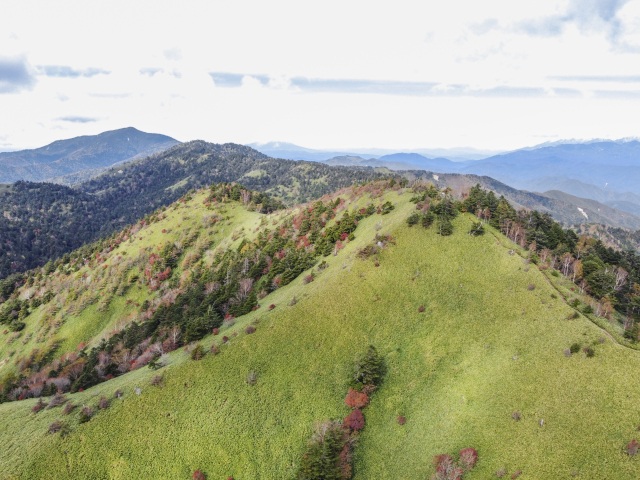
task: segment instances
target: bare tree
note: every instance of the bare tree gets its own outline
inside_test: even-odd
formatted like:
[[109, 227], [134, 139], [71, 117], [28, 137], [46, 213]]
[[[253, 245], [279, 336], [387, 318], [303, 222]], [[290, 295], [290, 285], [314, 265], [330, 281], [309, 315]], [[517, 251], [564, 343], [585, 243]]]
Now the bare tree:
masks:
[[615, 271], [616, 276], [614, 290], [619, 291], [626, 282], [626, 281], [628, 277], [628, 272], [623, 268], [619, 266], [618, 266]]

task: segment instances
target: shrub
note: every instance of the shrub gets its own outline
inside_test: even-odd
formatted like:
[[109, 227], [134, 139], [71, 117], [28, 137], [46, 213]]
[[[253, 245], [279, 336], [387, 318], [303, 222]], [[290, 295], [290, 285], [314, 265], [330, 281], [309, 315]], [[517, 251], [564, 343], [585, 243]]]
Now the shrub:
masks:
[[256, 330], [255, 326], [251, 325], [250, 325], [246, 327], [245, 332], [245, 333], [249, 334], [253, 334]]
[[635, 439], [632, 439], [627, 445], [625, 449], [626, 453], [630, 456], [635, 456], [638, 452], [640, 446], [639, 442]]
[[31, 409], [33, 413], [37, 413], [46, 407], [47, 405], [42, 399], [41, 397], [36, 404]]
[[417, 224], [420, 220], [421, 216], [417, 213], [412, 213], [407, 219], [406, 221], [408, 226], [410, 227]]
[[367, 385], [373, 385], [378, 386], [381, 382], [385, 372], [384, 360], [378, 353], [374, 346], [370, 345], [364, 355], [356, 361], [353, 376], [355, 383], [362, 386]]
[[109, 408], [110, 404], [109, 400], [105, 397], [104, 396], [99, 399], [98, 406], [99, 409], [102, 410]]
[[70, 414], [77, 406], [71, 402], [67, 402], [69, 403], [66, 403], [64, 409], [63, 407], [62, 413], [66, 415]]
[[56, 420], [49, 426], [48, 431], [49, 434], [54, 434], [59, 432], [61, 437], [65, 437], [69, 434], [71, 430], [67, 424], [58, 420]]
[[423, 305], [419, 306], [418, 311], [418, 312], [422, 313], [425, 312], [425, 307], [426, 306]]
[[399, 415], [396, 420], [399, 425], [404, 425], [406, 422], [406, 417]]
[[253, 386], [257, 383], [258, 375], [254, 370], [253, 370], [247, 374], [246, 382], [248, 385]]
[[195, 480], [206, 480], [206, 476], [202, 471], [198, 469], [193, 472], [192, 479]]
[[447, 454], [441, 454], [434, 457], [434, 465], [436, 470], [432, 480], [461, 480], [464, 472], [462, 468], [456, 465], [456, 464], [451, 456]]
[[581, 346], [579, 343], [575, 342], [570, 346], [570, 352], [573, 354], [577, 353], [581, 350]]
[[583, 348], [584, 354], [585, 352], [586, 357], [590, 358], [595, 356], [595, 350], [590, 346], [586, 346]]
[[346, 405], [353, 409], [354, 408], [359, 409], [363, 408], [367, 406], [369, 402], [369, 398], [366, 393], [357, 391], [350, 387], [344, 401]]
[[365, 420], [362, 411], [358, 409], [354, 409], [343, 421], [343, 425], [350, 430], [355, 432], [359, 431], [363, 429], [365, 425]]
[[511, 479], [514, 480], [518, 478], [522, 474], [522, 470], [518, 470], [511, 475]]
[[80, 412], [79, 419], [80, 424], [81, 423], [85, 423], [89, 421], [92, 417], [94, 413], [93, 409], [89, 406], [84, 406]]
[[227, 336], [223, 336], [222, 339], [223, 343], [227, 343], [229, 341], [229, 337]]
[[310, 283], [314, 281], [315, 277], [313, 273], [310, 274], [304, 277], [303, 282], [305, 284], [306, 284]]
[[518, 411], [514, 411], [512, 414], [512, 418], [516, 421], [520, 421], [521, 419], [521, 413]]
[[150, 382], [152, 386], [162, 386], [163, 384], [164, 378], [163, 380], [163, 375], [155, 375]]
[[61, 430], [63, 426], [62, 422], [58, 420], [56, 420], [49, 426], [48, 431], [49, 434], [54, 434]]
[[218, 347], [215, 343], [211, 345], [210, 352], [213, 355], [217, 355], [220, 351], [219, 347]]
[[50, 409], [63, 404], [68, 401], [67, 400], [63, 393], [56, 393], [51, 399], [47, 408]]
[[535, 285], [533, 284], [529, 284], [527, 288], [529, 291], [533, 291], [535, 289]]
[[200, 360], [204, 357], [206, 352], [204, 348], [201, 344], [199, 344], [192, 350], [191, 355], [191, 359], [194, 360]]
[[272, 310], [276, 308], [276, 305], [274, 304], [270, 304], [268, 308], [268, 310]]
[[472, 225], [471, 229], [469, 230], [469, 234], [472, 236], [479, 236], [484, 235], [485, 232], [483, 224], [480, 222], [474, 222]]
[[462, 467], [466, 470], [470, 470], [476, 465], [478, 458], [478, 454], [476, 450], [471, 447], [463, 449], [459, 452], [460, 457], [459, 462]]
[[506, 469], [503, 467], [496, 471], [496, 477], [500, 478], [504, 477], [507, 473]]
[[219, 328], [217, 327], [215, 328], [214, 328], [212, 332], [214, 336], [215, 335], [218, 335], [219, 333]]

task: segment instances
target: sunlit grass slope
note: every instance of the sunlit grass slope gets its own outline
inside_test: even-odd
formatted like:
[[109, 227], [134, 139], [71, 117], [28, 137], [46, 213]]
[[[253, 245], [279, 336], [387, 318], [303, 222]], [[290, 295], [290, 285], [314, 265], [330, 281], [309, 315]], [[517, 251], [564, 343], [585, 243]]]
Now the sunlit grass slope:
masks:
[[[145, 368], [69, 397], [77, 404], [95, 405], [98, 398], [122, 388], [125, 394], [87, 423], [78, 425], [76, 413], [65, 418], [58, 408], [31, 413], [35, 400], [0, 404], [0, 478], [120, 479], [143, 478], [188, 479], [196, 468], [204, 471], [209, 479], [293, 479], [302, 453], [317, 421], [343, 417], [348, 411], [343, 401], [353, 360], [372, 343], [385, 357], [389, 372], [366, 411], [367, 424], [356, 450], [355, 479], [427, 479], [433, 473], [432, 456], [474, 446], [479, 452], [479, 463], [464, 479], [494, 479], [496, 470], [522, 471], [521, 479], [640, 479], [640, 461], [622, 453], [640, 423], [640, 386], [634, 376], [640, 366], [640, 353], [614, 344], [599, 328], [584, 317], [568, 320], [573, 311], [560, 299], [544, 275], [518, 255], [511, 255], [491, 231], [480, 238], [467, 235], [472, 217], [457, 217], [454, 236], [440, 237], [433, 229], [407, 228], [405, 220], [414, 207], [408, 193], [388, 192], [385, 197], [397, 206], [389, 215], [364, 218], [351, 241], [310, 284], [300, 278], [262, 300], [262, 308], [242, 318], [232, 328], [202, 342], [208, 346], [224, 334], [231, 338], [218, 355], [193, 362], [184, 351], [173, 352], [168, 366], [156, 373]], [[379, 256], [379, 264], [355, 257], [358, 250], [372, 242], [376, 233], [389, 233], [397, 240]], [[68, 421], [72, 431], [67, 437], [46, 434], [47, 426], [56, 419]], [[594, 346], [595, 356], [588, 359], [582, 351], [568, 358], [563, 352], [574, 342]], [[164, 386], [150, 386], [150, 378], [163, 372]], [[257, 373], [257, 384], [247, 385], [247, 374]], [[257, 325], [253, 335], [243, 333], [248, 323]], [[402, 427], [395, 422], [398, 414], [408, 419]], [[520, 422], [512, 419], [513, 412], [520, 412]]]
[[[249, 211], [236, 202], [211, 207], [204, 204], [208, 192], [202, 189], [187, 201], [178, 202], [155, 215], [154, 219], [139, 223], [129, 231], [122, 242], [110, 251], [100, 253], [99, 258], [88, 259], [87, 264], [68, 271], [58, 270], [40, 280], [34, 286], [21, 288], [21, 299], [28, 298], [43, 290], [54, 293], [52, 300], [34, 309], [24, 320], [26, 327], [20, 332], [0, 331], [0, 377], [15, 370], [16, 363], [37, 351], [42, 354], [57, 344], [56, 356], [76, 350], [80, 344], [92, 346], [135, 319], [143, 302], [159, 296], [161, 292], [153, 292], [133, 278], [140, 278], [150, 254], [157, 253], [168, 243], [190, 243], [184, 254], [201, 256], [218, 248], [229, 248], [241, 236], [249, 236], [265, 216]], [[179, 264], [174, 276], [178, 279], [185, 269]], [[219, 220], [215, 224], [209, 220], [214, 216]]]

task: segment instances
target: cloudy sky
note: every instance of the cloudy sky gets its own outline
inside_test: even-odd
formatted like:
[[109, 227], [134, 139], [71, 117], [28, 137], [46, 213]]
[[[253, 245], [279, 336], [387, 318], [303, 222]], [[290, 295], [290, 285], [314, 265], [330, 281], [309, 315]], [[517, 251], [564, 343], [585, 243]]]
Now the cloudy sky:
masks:
[[579, 0], [557, 1], [494, 0], [404, 1], [261, 1], [223, 0], [170, 2], [160, 1], [32, 1], [3, 0], [0, 21], [0, 150], [38, 147], [57, 139], [131, 126], [144, 131], [168, 134], [180, 140], [203, 139], [215, 142], [248, 142], [287, 141], [314, 148], [389, 148], [400, 149], [468, 146], [484, 149], [509, 149], [563, 139], [640, 137], [640, 0]]

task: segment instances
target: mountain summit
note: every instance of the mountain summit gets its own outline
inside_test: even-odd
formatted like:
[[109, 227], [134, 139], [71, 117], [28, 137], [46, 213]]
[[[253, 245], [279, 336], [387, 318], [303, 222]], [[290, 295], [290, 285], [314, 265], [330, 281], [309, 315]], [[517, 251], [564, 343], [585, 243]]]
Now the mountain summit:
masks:
[[36, 181], [43, 181], [88, 170], [104, 169], [117, 163], [148, 155], [165, 149], [178, 143], [175, 139], [164, 135], [143, 132], [132, 127], [128, 127], [90, 136], [83, 136], [57, 141], [36, 149], [0, 153], [0, 183], [10, 183], [21, 180]]

